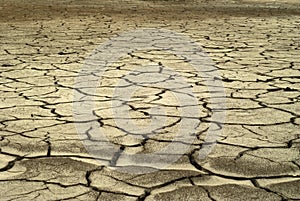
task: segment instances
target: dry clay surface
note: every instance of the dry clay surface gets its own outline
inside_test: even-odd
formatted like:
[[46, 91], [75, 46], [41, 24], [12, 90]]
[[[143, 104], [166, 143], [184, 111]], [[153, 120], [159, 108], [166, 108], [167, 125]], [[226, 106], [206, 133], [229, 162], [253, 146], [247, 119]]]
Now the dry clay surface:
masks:
[[[38, 1], [2, 0], [0, 4], [0, 95], [0, 200], [99, 200], [147, 201], [158, 200], [212, 201], [257, 200], [269, 201], [286, 200], [300, 200], [300, 92], [300, 49], [300, 4], [295, 1], [145, 1], [90, 0]], [[211, 102], [209, 93], [201, 75], [190, 66], [187, 59], [159, 49], [132, 51], [112, 64], [103, 73], [95, 94], [86, 94], [84, 89], [75, 89], [76, 78], [87, 57], [102, 43], [121, 33], [140, 28], [167, 29], [189, 37], [202, 47], [215, 64], [219, 76], [212, 79], [222, 80], [226, 96], [226, 118], [224, 122], [213, 121], [212, 114], [223, 111]], [[192, 119], [198, 122], [193, 140], [186, 151], [180, 155], [178, 160], [158, 171], [156, 161], [145, 161], [141, 164], [126, 160], [123, 153], [146, 154], [156, 152], [171, 143], [181, 145], [186, 142], [180, 140], [172, 141], [175, 134], [184, 119]], [[119, 88], [138, 85], [143, 87], [132, 95], [132, 100], [118, 103], [127, 108], [137, 127], [148, 125], [151, 120], [165, 116], [165, 125], [150, 133], [135, 138], [128, 130], [120, 128], [114, 120], [111, 102], [114, 91], [120, 80], [124, 85]], [[199, 105], [182, 105], [199, 112], [199, 116], [180, 116], [181, 109], [174, 94], [162, 87], [165, 80], [153, 75], [153, 83], [147, 85], [137, 76], [155, 72], [169, 78], [167, 68], [175, 69], [191, 88]], [[87, 142], [96, 140], [97, 132], [84, 131], [79, 136], [74, 123], [83, 125], [94, 121], [118, 150], [112, 155], [101, 153], [95, 156], [87, 151]], [[93, 97], [95, 103], [93, 112], [94, 118], [75, 122], [73, 115], [74, 90], [84, 95]], [[211, 153], [202, 160], [198, 156], [210, 127], [222, 130]], [[144, 174], [136, 174], [116, 170], [110, 167], [131, 167], [152, 170]], [[152, 107], [165, 107], [165, 113], [153, 113]], [[121, 42], [123, 46], [129, 45], [128, 39]], [[154, 44], [161, 44], [158, 39]], [[179, 47], [186, 47], [179, 43]]]

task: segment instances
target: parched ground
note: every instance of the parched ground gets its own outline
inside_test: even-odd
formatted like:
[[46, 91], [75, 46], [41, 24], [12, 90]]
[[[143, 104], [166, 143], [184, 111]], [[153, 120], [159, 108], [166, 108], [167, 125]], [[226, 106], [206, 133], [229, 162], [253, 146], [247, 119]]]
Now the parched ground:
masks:
[[[117, 200], [129, 201], [172, 200], [230, 201], [241, 200], [300, 200], [300, 49], [300, 4], [296, 1], [247, 0], [243, 1], [201, 1], [91, 0], [38, 1], [2, 0], [0, 4], [0, 95], [0, 200], [96, 200], [100, 201]], [[222, 122], [215, 121], [211, 118], [214, 113], [222, 112], [222, 108], [217, 108], [210, 102], [210, 95], [200, 75], [194, 71], [185, 59], [164, 51], [133, 51], [113, 64], [102, 74], [102, 81], [95, 94], [89, 95], [95, 98], [94, 120], [76, 121], [73, 116], [73, 106], [76, 78], [86, 59], [94, 49], [115, 35], [139, 28], [167, 29], [188, 36], [199, 44], [214, 62], [219, 75], [216, 79], [222, 82], [226, 95], [226, 120]], [[153, 119], [163, 117], [167, 119], [164, 126], [139, 138], [131, 136], [128, 130], [121, 129], [114, 120], [110, 103], [115, 87], [120, 79], [134, 85], [143, 85], [143, 81], [133, 77], [145, 73], [141, 67], [150, 65], [163, 76], [167, 67], [177, 70], [192, 89], [198, 105], [185, 105], [199, 112], [199, 116], [181, 116], [175, 95], [160, 86], [161, 80], [153, 75], [154, 84], [136, 92], [131, 101], [118, 103], [129, 108], [131, 116], [137, 126], [146, 125]], [[180, 146], [186, 143], [180, 140], [171, 141], [184, 119], [192, 119], [198, 122], [193, 140], [178, 160], [158, 171], [157, 166], [158, 161], [144, 161], [140, 163], [124, 159], [124, 153], [136, 154], [149, 154], [161, 149], [171, 143]], [[75, 124], [83, 125], [95, 121], [118, 151], [112, 155], [106, 154], [91, 155], [87, 143], [95, 141], [96, 132], [87, 131], [78, 135]], [[220, 129], [222, 125], [222, 131], [211, 153], [203, 159], [198, 158], [209, 128]], [[148, 173], [138, 174], [117, 170], [112, 167], [131, 167], [152, 170]], [[156, 106], [165, 107], [166, 113], [151, 114], [151, 108]], [[122, 79], [137, 68], [138, 72], [127, 79]], [[84, 94], [84, 89], [76, 91]], [[121, 44], [126, 46], [127, 40]], [[187, 127], [183, 132], [189, 132]]]

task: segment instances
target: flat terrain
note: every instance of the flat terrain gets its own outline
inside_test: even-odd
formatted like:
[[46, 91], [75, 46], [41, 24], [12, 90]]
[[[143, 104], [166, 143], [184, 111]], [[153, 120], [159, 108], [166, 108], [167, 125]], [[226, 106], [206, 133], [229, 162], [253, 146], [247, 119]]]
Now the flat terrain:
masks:
[[[300, 200], [300, 3], [296, 0], [197, 1], [97, 0], [49, 0], [41, 1], [1, 0], [0, 7], [0, 100], [0, 200], [96, 200], [101, 201], [118, 200], [129, 201], [156, 200], [213, 201], [258, 200], [267, 201]], [[151, 32], [140, 46], [150, 46], [154, 49], [131, 51], [111, 64], [101, 74], [81, 71], [96, 48], [104, 54], [93, 63], [109, 62], [106, 57], [124, 47], [139, 46], [132, 38], [122, 36], [115, 49], [111, 46], [100, 46], [111, 38], [142, 27], [148, 30], [169, 30], [188, 37], [201, 47], [215, 64], [203, 69], [203, 75], [191, 67], [189, 63], [195, 52], [189, 51], [185, 41], [178, 42], [174, 34], [167, 37]], [[92, 97], [94, 104], [91, 119], [76, 118], [76, 114], [85, 110], [84, 97]], [[98, 135], [100, 129], [117, 151], [108, 153]], [[188, 95], [188, 88], [198, 104], [180, 104], [179, 94]], [[159, 47], [171, 43], [188, 56], [181, 57]], [[150, 156], [169, 145], [175, 145], [172, 151], [155, 157]], [[213, 145], [210, 153], [201, 158], [201, 149], [207, 145]], [[212, 101], [212, 97], [226, 103], [226, 108], [220, 108]], [[141, 88], [132, 94], [121, 92], [131, 86]], [[196, 125], [192, 134], [189, 126], [179, 126], [192, 120]], [[214, 118], [214, 115], [226, 112], [225, 121]], [[121, 112], [129, 110], [130, 120], [121, 117]], [[188, 87], [174, 81], [180, 75]], [[162, 167], [161, 164], [172, 157], [179, 158]], [[204, 73], [209, 75], [212, 85], [205, 83]], [[150, 125], [150, 129], [135, 133], [139, 128]], [[132, 98], [127, 101], [121, 100], [122, 96], [130, 94]], [[128, 154], [152, 157], [127, 158]], [[209, 137], [209, 133], [215, 133], [216, 143]], [[178, 74], [172, 76], [167, 69], [174, 69]], [[177, 131], [182, 137], [172, 141]], [[102, 78], [96, 87], [92, 80]], [[97, 88], [92, 95], [88, 93], [91, 88]], [[226, 97], [217, 95], [222, 89]], [[185, 109], [189, 111], [183, 115], [179, 113]], [[78, 81], [80, 71], [84, 78]], [[151, 129], [161, 123], [165, 123], [158, 128]], [[187, 136], [194, 138], [186, 143]], [[136, 175], [141, 169], [145, 173]], [[222, 86], [213, 85], [220, 82]], [[180, 153], [186, 145], [187, 149]]]

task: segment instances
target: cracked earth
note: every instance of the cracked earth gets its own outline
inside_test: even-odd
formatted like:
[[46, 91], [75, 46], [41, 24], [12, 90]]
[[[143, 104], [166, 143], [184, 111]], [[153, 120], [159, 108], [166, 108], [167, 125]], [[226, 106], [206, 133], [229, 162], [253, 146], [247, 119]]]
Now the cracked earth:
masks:
[[[2, 0], [0, 4], [0, 77], [1, 81], [0, 128], [0, 200], [122, 200], [126, 201], [191, 200], [217, 201], [226, 200], [300, 200], [300, 81], [300, 4], [296, 1], [245, 0], [237, 1], [156, 1], [138, 0], [128, 1], [106, 0], [102, 1], [90, 0], [37, 1]], [[85, 95], [84, 90], [75, 89], [76, 80], [82, 66], [95, 48], [116, 35], [138, 28], [168, 29], [187, 36], [199, 44], [212, 60], [219, 74], [215, 79], [222, 81], [226, 96], [226, 118], [224, 122], [215, 121], [211, 118], [213, 113], [223, 112], [224, 108], [217, 108], [211, 101], [211, 95], [201, 77], [184, 58], [163, 50], [132, 51], [107, 68], [93, 96], [95, 104], [93, 112], [94, 119], [75, 121], [73, 114], [74, 90]], [[148, 65], [153, 66], [152, 70], [161, 73], [162, 77], [153, 77], [153, 82], [132, 94], [132, 100], [122, 103], [128, 110], [137, 127], [149, 124], [152, 119], [166, 117], [165, 125], [140, 137], [132, 137], [132, 132], [117, 125], [112, 114], [111, 98], [120, 79], [130, 85], [144, 85], [135, 81], [136, 77], [144, 73], [151, 75], [152, 71], [143, 71]], [[143, 154], [156, 152], [171, 143], [181, 145], [186, 142], [180, 140], [172, 141], [181, 121], [188, 117], [198, 121], [193, 141], [179, 159], [160, 170], [156, 169], [155, 161], [145, 161], [141, 164], [126, 160], [122, 153]], [[199, 105], [183, 105], [199, 111], [199, 116], [184, 117], [180, 115], [181, 109], [174, 94], [160, 86], [166, 67], [174, 69], [187, 81]], [[78, 135], [75, 124], [84, 124], [95, 121], [118, 151], [113, 155], [102, 154], [92, 155], [84, 142], [92, 141], [96, 134], [88, 130]], [[205, 143], [209, 127], [222, 130], [210, 154], [203, 159], [198, 158], [199, 152]], [[131, 167], [152, 170], [148, 173], [140, 174], [117, 171], [114, 167]], [[165, 113], [155, 113], [150, 109], [157, 106], [164, 107]]]

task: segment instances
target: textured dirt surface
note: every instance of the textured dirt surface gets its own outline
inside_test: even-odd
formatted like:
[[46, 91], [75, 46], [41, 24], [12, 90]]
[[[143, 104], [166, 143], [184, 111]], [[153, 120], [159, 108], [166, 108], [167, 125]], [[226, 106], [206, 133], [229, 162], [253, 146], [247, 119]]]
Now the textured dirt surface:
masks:
[[[2, 0], [0, 4], [0, 93], [0, 200], [139, 200], [206, 200], [211, 201], [232, 200], [300, 200], [300, 62], [300, 4], [295, 1], [248, 0], [242, 1], [170, 1], [126, 1], [108, 0], [102, 1], [90, 0], [38, 1]], [[113, 170], [111, 166], [120, 167], [135, 166], [122, 158], [122, 152], [137, 154], [154, 152], [172, 142], [172, 138], [182, 118], [176, 105], [176, 99], [163, 88], [155, 87], [137, 93], [132, 101], [126, 104], [131, 108], [131, 117], [142, 125], [154, 116], [149, 114], [150, 108], [158, 105], [167, 107], [167, 121], [165, 126], [159, 130], [158, 135], [146, 135], [141, 138], [133, 138], [114, 123], [108, 104], [116, 82], [136, 67], [150, 64], [162, 67], [170, 66], [178, 70], [192, 87], [198, 102], [199, 117], [191, 117], [199, 121], [195, 138], [184, 155], [177, 161], [162, 170], [139, 175]], [[130, 53], [108, 68], [98, 89], [94, 113], [95, 119], [84, 122], [75, 122], [72, 111], [74, 86], [79, 70], [94, 49], [115, 35], [138, 28], [163, 28], [187, 35], [199, 44], [215, 63], [226, 93], [226, 120], [222, 124], [211, 120], [212, 113], [221, 111], [214, 110], [202, 79], [182, 59], [163, 51], [138, 51]], [[80, 139], [74, 123], [84, 124], [95, 120], [119, 150], [114, 156], [100, 155], [96, 161], [83, 144], [94, 136], [87, 131], [86, 139]], [[211, 153], [204, 159], [198, 159], [198, 153], [203, 144], [208, 127], [213, 125], [224, 128]], [[142, 168], [157, 168], [149, 160]], [[178, 146], [185, 143], [179, 140]]]

